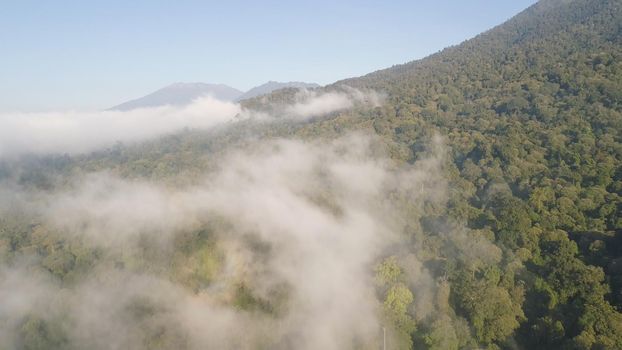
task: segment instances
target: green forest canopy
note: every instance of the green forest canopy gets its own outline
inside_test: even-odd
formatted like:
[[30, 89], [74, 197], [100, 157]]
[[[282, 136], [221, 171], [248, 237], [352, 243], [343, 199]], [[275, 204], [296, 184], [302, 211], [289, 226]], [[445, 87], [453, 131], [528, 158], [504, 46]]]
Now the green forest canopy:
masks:
[[[108, 169], [125, 178], [144, 178], [173, 184], [186, 183], [216, 166], [216, 160], [230, 148], [249, 145], [248, 134], [261, 138], [284, 137], [307, 139], [330, 139], [358, 130], [381, 137], [395, 163], [407, 166], [424, 156], [434, 134], [444, 137], [448, 151], [444, 174], [450, 183], [447, 206], [426, 208], [414, 225], [421, 229], [403, 233], [403, 245], [420, 259], [436, 281], [435, 312], [422, 319], [415, 319], [413, 302], [418, 292], [408, 284], [409, 261], [403, 253], [384, 257], [375, 268], [378, 296], [385, 309], [384, 318], [403, 349], [622, 349], [622, 74], [622, 0], [542, 0], [508, 22], [459, 45], [420, 60], [335, 83], [322, 89], [333, 92], [346, 86], [386, 93], [386, 100], [379, 108], [362, 107], [306, 122], [260, 123], [242, 122], [234, 128], [185, 132], [133, 146], [118, 145], [102, 152], [76, 156], [27, 157], [18, 163], [5, 161], [0, 168], [0, 176], [27, 188], [48, 190], [62, 185], [62, 176]], [[61, 282], [69, 285], [89, 272], [106, 254], [66, 240], [20, 216], [5, 213], [0, 218], [0, 261], [9, 266], [21, 253], [35, 251], [41, 258], [40, 265]], [[197, 290], [209, 285], [221, 259], [216, 244], [201, 230], [179, 241], [173, 267], [185, 264], [192, 267], [177, 274], [190, 289]], [[61, 328], [34, 315], [24, 321], [20, 329], [24, 349], [68, 347]], [[456, 243], [443, 234], [459, 224], [468, 227], [468, 240], [490, 240], [499, 251], [499, 258], [474, 262], [456, 255]], [[259, 298], [242, 283], [232, 303], [242, 310], [279, 314], [279, 303]], [[244, 103], [249, 108], [292, 100], [293, 92], [287, 90]], [[169, 346], [154, 335], [151, 345]]]

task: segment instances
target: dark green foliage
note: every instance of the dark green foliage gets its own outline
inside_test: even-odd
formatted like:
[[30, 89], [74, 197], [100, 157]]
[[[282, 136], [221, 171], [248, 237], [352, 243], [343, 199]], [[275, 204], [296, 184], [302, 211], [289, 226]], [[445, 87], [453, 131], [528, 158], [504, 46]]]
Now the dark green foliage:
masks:
[[[339, 90], [344, 85], [387, 93], [386, 103], [377, 108], [358, 107], [326, 118], [303, 122], [255, 123], [250, 121], [211, 131], [189, 131], [133, 146], [118, 145], [90, 155], [25, 159], [19, 164], [0, 163], [0, 181], [15, 180], [26, 188], [44, 190], [67, 185], [57, 178], [105, 169], [124, 177], [152, 179], [174, 184], [195, 182], [212, 169], [229, 147], [249, 145], [255, 139], [285, 137], [330, 139], [357, 130], [379, 135], [396, 166], [405, 166], [423, 157], [434, 133], [444, 136], [447, 148], [445, 175], [449, 182], [447, 206], [427, 202], [421, 214], [404, 205], [409, 220], [400, 251], [415, 255], [430, 272], [435, 288], [434, 313], [415, 320], [413, 302], [418, 296], [416, 288], [407, 282], [408, 259], [393, 257], [380, 262], [376, 271], [379, 304], [383, 304], [383, 319], [402, 347], [437, 349], [622, 349], [622, 102], [622, 0], [543, 0], [504, 24], [462, 44], [426, 58], [334, 84], [324, 90]], [[65, 284], [86, 273], [101, 254], [60, 238], [31, 219], [6, 210], [0, 217], [0, 262], [10, 261], [23, 252], [35, 252], [44, 268]], [[220, 257], [206, 230], [179, 235], [172, 262], [174, 272], [179, 263], [190, 269], [175, 276], [193, 291], [207, 287], [218, 272]], [[63, 333], [39, 319], [27, 320], [21, 330], [26, 348], [63, 347]], [[255, 295], [249, 285], [238, 284], [232, 301], [239, 310], [274, 313], [276, 305]], [[289, 90], [245, 102], [248, 107], [270, 111], [271, 103], [282, 104], [292, 100], [296, 92]], [[457, 225], [467, 226], [469, 232], [460, 237]]]
[[41, 350], [66, 349], [68, 345], [67, 340], [60, 325], [56, 323], [43, 320], [43, 319], [33, 316], [29, 316], [24, 322], [20, 330], [20, 334], [19, 335], [22, 341], [22, 347], [26, 350]]
[[[622, 306], [620, 224], [622, 165], [622, 49], [621, 45], [622, 2], [614, 0], [592, 0], [572, 1], [550, 0], [540, 2], [505, 24], [464, 43], [423, 60], [405, 64], [339, 83], [388, 92], [390, 102], [382, 109], [383, 131], [395, 125], [392, 139], [399, 143], [405, 142], [401, 125], [417, 119], [418, 129], [437, 130], [447, 137], [453, 161], [460, 174], [452, 180], [452, 186], [466, 190], [449, 202], [455, 209], [450, 212], [454, 218], [465, 220], [472, 229], [492, 229], [496, 244], [503, 248], [506, 255], [515, 255], [525, 262], [513, 281], [495, 286], [489, 272], [458, 269], [452, 284], [453, 304], [457, 312], [466, 316], [477, 339], [484, 343], [494, 342], [504, 348], [504, 338], [513, 334], [519, 345], [531, 349], [622, 349], [619, 333]], [[513, 296], [519, 283], [525, 291], [525, 303]], [[438, 227], [423, 220], [423, 229], [432, 234]], [[432, 327], [427, 339], [431, 348], [434, 331]], [[501, 270], [512, 261], [504, 261], [498, 266]], [[419, 147], [410, 147], [415, 159]], [[411, 115], [401, 115], [400, 110], [411, 110]], [[416, 131], [407, 138], [417, 140]]]

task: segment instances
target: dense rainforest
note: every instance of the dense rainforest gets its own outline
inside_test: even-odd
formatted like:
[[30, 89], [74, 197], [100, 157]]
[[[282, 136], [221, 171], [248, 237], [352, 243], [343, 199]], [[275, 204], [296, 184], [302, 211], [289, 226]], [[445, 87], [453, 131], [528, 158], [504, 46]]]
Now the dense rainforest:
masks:
[[[28, 156], [0, 162], [2, 184], [31, 193], [49, 193], [74, 187], [68, 179], [104, 170], [128, 181], [153, 181], [174, 189], [194, 186], [205, 173], [218, 172], [231, 149], [253, 152], [262, 141], [289, 138], [311, 143], [327, 143], [353, 133], [369, 135], [372, 149], [386, 154], [388, 171], [396, 173], [424, 167], [446, 182], [443, 193], [423, 197], [417, 206], [408, 198], [439, 184], [429, 179], [406, 191], [387, 190], [379, 195], [400, 217], [399, 231], [368, 266], [379, 308], [379, 324], [388, 332], [388, 349], [622, 349], [622, 68], [622, 0], [542, 0], [509, 21], [474, 38], [426, 58], [343, 81], [315, 90], [320, 94], [347, 90], [373, 91], [383, 96], [379, 105], [356, 104], [350, 109], [303, 121], [266, 121], [244, 120], [208, 130], [189, 130], [134, 145], [118, 144], [107, 149], [83, 155]], [[225, 283], [228, 289], [219, 302], [243, 313], [276, 319], [287, 313], [288, 287], [275, 283], [267, 292], [241, 277], [219, 282], [227, 267], [227, 241], [221, 233], [238, 229], [225, 216], [198, 223], [176, 233], [166, 249], [139, 235], [135, 246], [112, 252], [77, 235], [68, 235], [31, 212], [23, 211], [16, 198], [0, 207], [0, 264], [11, 267], [29, 258], [29, 273], [41, 273], [60, 289], [72, 289], [103, 266], [164, 276], [194, 294], [211, 293]], [[77, 348], [68, 334], [72, 319], [65, 313], [33, 310], [18, 320], [10, 343], [24, 349]], [[135, 298], [122, 316], [138, 325], [140, 345], [149, 348], [193, 348], [176, 323], [158, 316], [167, 312], [155, 299]], [[330, 182], [314, 180], [303, 192], [328, 211], [341, 212]], [[244, 108], [266, 111], [294, 100], [298, 91], [291, 88], [242, 102]], [[304, 348], [292, 337], [276, 342], [258, 335], [242, 348]], [[382, 343], [374, 333], [370, 342], [354, 338], [338, 347], [377, 348]], [[243, 235], [244, 242], [260, 256], [273, 250], [258, 238]], [[91, 348], [107, 348], [106, 343], [91, 342]], [[428, 165], [430, 158], [438, 158], [438, 165]]]

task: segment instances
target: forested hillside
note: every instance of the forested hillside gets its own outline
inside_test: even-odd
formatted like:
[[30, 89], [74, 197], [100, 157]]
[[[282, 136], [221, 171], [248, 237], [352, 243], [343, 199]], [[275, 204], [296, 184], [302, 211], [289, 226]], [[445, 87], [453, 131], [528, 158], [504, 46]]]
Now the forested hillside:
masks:
[[[503, 250], [507, 260], [496, 266], [475, 269], [459, 265], [451, 268], [452, 299], [457, 312], [468, 319], [478, 340], [486, 343], [512, 336], [517, 343], [528, 349], [576, 348], [587, 349], [612, 349], [621, 347], [622, 307], [622, 228], [620, 218], [622, 187], [621, 147], [622, 115], [622, 1], [558, 1], [550, 0], [540, 2], [508, 22], [474, 39], [423, 60], [395, 67], [342, 83], [387, 91], [390, 100], [373, 121], [377, 132], [409, 146], [415, 157], [422, 140], [433, 130], [447, 136], [451, 151], [454, 197], [450, 200], [448, 211], [431, 219], [437, 222], [458, 219], [468, 223], [469, 228], [490, 231], [490, 238]], [[500, 286], [511, 294], [518, 288], [523, 296], [504, 305], [493, 289]], [[525, 265], [519, 271], [513, 270], [512, 255]]]
[[[45, 284], [60, 290], [83, 290], [89, 275], [102, 274], [104, 282], [125, 273], [153, 275], [181, 287], [194, 303], [198, 297], [220, 306], [210, 311], [222, 318], [205, 323], [240, 327], [246, 336], [214, 343], [198, 341], [192, 328], [174, 318], [166, 297], [136, 296], [101, 318], [131, 323], [131, 340], [116, 345], [151, 348], [284, 348], [378, 348], [385, 327], [390, 349], [622, 349], [622, 32], [622, 0], [542, 0], [503, 25], [425, 59], [335, 83], [315, 93], [379, 94], [381, 102], [369, 104], [367, 94], [347, 109], [303, 119], [245, 119], [208, 130], [190, 130], [135, 145], [121, 145], [84, 155], [28, 156], [0, 163], [5, 201], [0, 201], [0, 264], [10, 267], [28, 265], [22, 272], [44, 275]], [[92, 244], [76, 231], [124, 232], [123, 220], [104, 222], [118, 203], [99, 205], [97, 214], [81, 207], [107, 200], [106, 192], [120, 193], [129, 201], [137, 187], [154, 202], [170, 195], [176, 202], [165, 210], [176, 212], [196, 192], [216, 202], [230, 195], [235, 205], [181, 213], [193, 223], [178, 225], [176, 216], [153, 229], [148, 215], [138, 221], [146, 227], [121, 244]], [[65, 298], [41, 298], [43, 304], [16, 319], [0, 317], [0, 322], [15, 329], [5, 343], [26, 349], [107, 348], [110, 343], [81, 339], [70, 334], [76, 322], [99, 324], [81, 312], [77, 322]], [[297, 90], [286, 90], [242, 103], [246, 109], [273, 114], [300, 98]], [[41, 193], [78, 192], [88, 175], [103, 171], [130, 183], [102, 180], [84, 196], [73, 195], [49, 204]], [[45, 209], [25, 210], [32, 201], [58, 207], [53, 214], [70, 217], [76, 212], [95, 219], [77, 219], [57, 226], [41, 216]], [[271, 224], [251, 220], [254, 210], [240, 211], [259, 184], [275, 197], [262, 197], [256, 212]], [[320, 231], [324, 243], [300, 238], [304, 246], [294, 245], [279, 232]], [[278, 252], [280, 246], [291, 247], [301, 257], [316, 258], [327, 263], [308, 266]], [[358, 311], [376, 315], [378, 325], [359, 324], [349, 328]], [[294, 205], [292, 211], [268, 220], [280, 201]], [[369, 277], [376, 308], [369, 306], [362, 281]], [[133, 185], [134, 180], [162, 184], [162, 192]], [[0, 287], [20, 280], [2, 269]], [[163, 246], [145, 232], [152, 230], [170, 238]], [[327, 305], [320, 315], [310, 314], [300, 300], [308, 300], [308, 309]], [[274, 187], [273, 176], [287, 183], [292, 193]], [[304, 199], [304, 211], [289, 200], [299, 194]], [[371, 218], [359, 225], [349, 220], [361, 213]], [[114, 331], [92, 331], [91, 337], [104, 339]], [[249, 168], [241, 165], [249, 154], [258, 156]], [[206, 173], [214, 186], [199, 190]], [[210, 337], [218, 338], [219, 330], [206, 325]], [[164, 287], [144, 282], [143, 289]], [[384, 185], [367, 186], [378, 177]], [[58, 303], [51, 313], [44, 303]], [[370, 261], [355, 252], [370, 252]], [[222, 310], [235, 309], [236, 318]], [[337, 263], [342, 256], [349, 264]]]

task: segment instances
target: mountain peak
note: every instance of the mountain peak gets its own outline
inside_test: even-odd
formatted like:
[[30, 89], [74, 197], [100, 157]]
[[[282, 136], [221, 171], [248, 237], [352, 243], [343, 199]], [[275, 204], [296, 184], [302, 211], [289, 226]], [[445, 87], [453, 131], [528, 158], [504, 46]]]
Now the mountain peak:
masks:
[[226, 101], [233, 101], [243, 94], [243, 92], [223, 84], [209, 84], [198, 82], [192, 82], [188, 83], [182, 82], [176, 82], [143, 97], [126, 102], [109, 109], [112, 110], [120, 110], [124, 111], [138, 108], [155, 107], [166, 105], [185, 105], [190, 103], [196, 99], [205, 96], [211, 96], [219, 100]]

